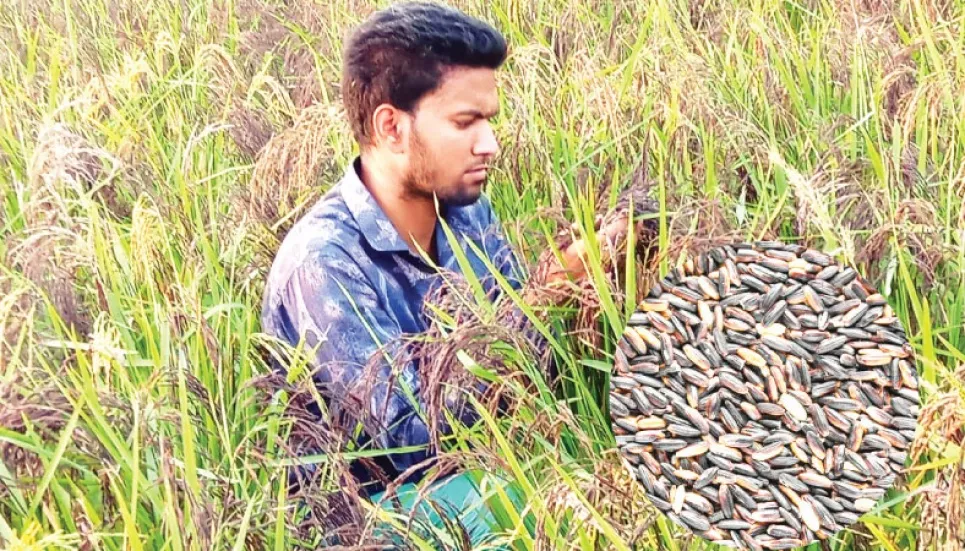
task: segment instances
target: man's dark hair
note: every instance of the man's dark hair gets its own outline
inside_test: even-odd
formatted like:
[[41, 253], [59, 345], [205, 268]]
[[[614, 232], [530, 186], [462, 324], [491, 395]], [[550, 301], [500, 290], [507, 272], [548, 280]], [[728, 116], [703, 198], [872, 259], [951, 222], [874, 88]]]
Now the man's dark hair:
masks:
[[456, 66], [497, 69], [506, 59], [507, 47], [504, 37], [492, 26], [452, 8], [429, 2], [404, 2], [374, 13], [352, 35], [345, 45], [342, 80], [342, 94], [344, 106], [356, 140], [363, 146], [371, 144], [370, 116], [380, 104], [387, 103], [411, 113], [420, 99], [438, 87], [447, 69]]

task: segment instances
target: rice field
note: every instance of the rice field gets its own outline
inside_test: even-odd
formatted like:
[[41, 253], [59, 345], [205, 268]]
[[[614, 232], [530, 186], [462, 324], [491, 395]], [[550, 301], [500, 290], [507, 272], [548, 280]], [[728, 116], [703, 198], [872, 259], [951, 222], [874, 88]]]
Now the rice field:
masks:
[[[372, 549], [379, 522], [403, 532], [412, 549], [469, 549], [459, 527], [420, 529], [371, 507], [343, 477], [346, 461], [379, 453], [339, 445], [347, 429], [334, 417], [315, 424], [304, 412], [313, 391], [306, 357], [260, 332], [261, 291], [273, 255], [289, 226], [333, 183], [356, 151], [339, 103], [340, 47], [350, 28], [386, 2], [315, 0], [9, 0], [0, 11], [0, 478], [0, 549], [316, 549], [336, 534], [344, 548]], [[489, 492], [500, 526], [488, 549], [712, 549], [656, 512], [618, 458], [606, 403], [616, 341], [647, 287], [696, 249], [733, 240], [775, 239], [819, 249], [861, 272], [881, 292], [901, 320], [914, 350], [922, 407], [905, 477], [853, 525], [816, 549], [965, 549], [965, 2], [958, 0], [651, 1], [459, 0], [451, 4], [494, 24], [510, 41], [510, 57], [499, 74], [501, 112], [495, 123], [502, 150], [488, 192], [506, 234], [533, 275], [570, 239], [595, 236], [595, 218], [615, 207], [622, 190], [645, 188], [656, 205], [654, 255], [611, 259], [596, 246], [587, 251], [590, 277], [566, 306], [543, 311], [520, 305], [549, 343], [548, 358], [499, 327], [498, 314], [520, 299], [508, 291], [493, 305], [477, 295], [472, 280], [453, 290], [435, 331], [437, 358], [421, 375], [435, 394], [470, 375], [491, 379], [512, 406], [508, 415], [477, 401], [483, 419], [440, 442], [440, 468], [498, 475], [525, 497], [520, 509], [498, 488]], [[286, 480], [294, 441], [327, 442], [316, 483], [293, 494]], [[270, 373], [269, 359], [283, 355], [291, 362], [287, 378]], [[552, 385], [545, 371], [551, 359], [562, 382]]]

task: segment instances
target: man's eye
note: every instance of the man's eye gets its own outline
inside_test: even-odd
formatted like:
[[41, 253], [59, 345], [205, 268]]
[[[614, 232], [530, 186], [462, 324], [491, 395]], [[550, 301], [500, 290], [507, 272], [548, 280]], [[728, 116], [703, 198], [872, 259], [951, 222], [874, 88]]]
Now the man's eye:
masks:
[[473, 120], [461, 120], [456, 123], [458, 128], [463, 129], [468, 128], [473, 122]]

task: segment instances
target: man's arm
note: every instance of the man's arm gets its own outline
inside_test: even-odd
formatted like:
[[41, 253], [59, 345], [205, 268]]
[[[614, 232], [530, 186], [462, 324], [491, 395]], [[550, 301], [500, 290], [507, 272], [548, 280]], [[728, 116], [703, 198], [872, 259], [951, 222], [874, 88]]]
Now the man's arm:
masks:
[[[487, 210], [487, 251], [498, 251], [493, 254], [494, 264], [515, 290], [521, 292], [520, 301], [532, 307], [538, 315], [542, 308], [562, 305], [574, 296], [573, 292], [586, 276], [585, 259], [586, 242], [579, 238], [562, 251], [559, 261], [549, 258], [550, 252], [544, 253], [550, 262], [542, 261], [537, 271], [524, 281], [517, 258], [505, 238], [498, 218], [488, 200], [484, 203]], [[526, 336], [527, 340], [535, 344], [537, 357], [544, 357], [548, 352], [549, 343], [534, 325], [529, 317], [514, 303], [503, 314], [503, 325]], [[628, 225], [626, 216], [616, 216], [613, 220], [598, 230], [597, 236], [601, 245], [611, 248], [625, 239]], [[547, 379], [553, 382], [558, 375], [557, 367], [554, 361], [549, 359]]]
[[[419, 380], [414, 362], [403, 363], [394, 370], [383, 354], [394, 361], [398, 348], [396, 339], [402, 334], [400, 327], [379, 302], [373, 285], [357, 264], [346, 255], [329, 254], [310, 258], [294, 272], [283, 293], [282, 305], [297, 335], [305, 334], [307, 347], [317, 347], [314, 366], [320, 369], [315, 379], [329, 387], [328, 394], [335, 397], [345, 396], [350, 392], [357, 392], [356, 396], [371, 396], [366, 411], [358, 412], [378, 424], [382, 430], [370, 435], [377, 446], [384, 449], [423, 445], [429, 442], [428, 430], [403, 388], [408, 387], [421, 410], [422, 404], [418, 400]], [[427, 451], [391, 454], [389, 459], [400, 472], [426, 459]], [[360, 392], [367, 381], [373, 385], [372, 393]], [[374, 359], [375, 372], [369, 374], [365, 367]]]
[[[532, 274], [529, 278], [525, 278], [518, 258], [506, 238], [499, 218], [495, 213], [489, 201], [485, 200], [484, 205], [486, 212], [484, 217], [486, 225], [484, 247], [490, 253], [493, 264], [514, 290], [521, 293], [520, 298], [521, 302], [533, 308], [537, 314], [541, 314], [540, 310], [545, 307], [561, 304], [569, 293], [565, 293], [565, 287], [570, 277], [578, 277], [579, 259], [564, 251], [564, 265], [551, 265], [551, 270]], [[545, 358], [549, 347], [549, 342], [534, 325], [532, 320], [517, 304], [508, 304], [501, 316], [501, 325], [523, 336], [534, 345], [536, 357]], [[554, 381], [558, 375], [558, 369], [553, 359], [549, 358], [546, 376], [548, 381]], [[553, 286], [559, 288], [559, 292], [553, 292]]]
[[[487, 212], [486, 216], [485, 247], [487, 251], [492, 251], [492, 258], [494, 265], [507, 280], [512, 287], [518, 291], [522, 289], [521, 301], [535, 307], [558, 305], [566, 300], [568, 294], [563, 291], [569, 283], [577, 282], [586, 277], [585, 265], [586, 251], [585, 240], [577, 239], [561, 252], [560, 261], [547, 266], [545, 271], [533, 274], [528, 281], [524, 281], [519, 262], [505, 238], [499, 218], [495, 213], [489, 200], [484, 198], [482, 201]], [[600, 229], [597, 236], [600, 243], [612, 247], [621, 239], [626, 237], [627, 221], [625, 216], [616, 218], [613, 222]], [[561, 291], [556, 293], [545, 292], [554, 289]]]

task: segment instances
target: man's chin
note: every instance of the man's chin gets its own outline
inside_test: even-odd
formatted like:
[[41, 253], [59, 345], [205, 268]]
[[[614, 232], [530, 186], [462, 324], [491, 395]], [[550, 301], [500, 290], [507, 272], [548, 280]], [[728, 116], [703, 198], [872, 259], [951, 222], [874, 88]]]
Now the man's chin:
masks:
[[442, 202], [449, 206], [460, 207], [470, 206], [478, 201], [482, 194], [483, 185], [481, 184], [473, 186], [473, 189], [467, 190], [457, 194], [442, 199]]

